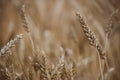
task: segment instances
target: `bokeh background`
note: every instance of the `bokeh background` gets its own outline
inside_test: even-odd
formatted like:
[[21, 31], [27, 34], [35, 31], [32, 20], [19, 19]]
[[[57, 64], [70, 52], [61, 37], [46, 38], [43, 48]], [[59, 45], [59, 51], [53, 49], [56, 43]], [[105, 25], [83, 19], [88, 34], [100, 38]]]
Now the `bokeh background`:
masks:
[[81, 80], [97, 80], [100, 73], [98, 61], [98, 56], [96, 50], [92, 47], [89, 44], [85, 37], [78, 20], [75, 14], [76, 12], [80, 12], [87, 24], [95, 34], [101, 43], [105, 50], [107, 55], [107, 60], [109, 64], [109, 68], [113, 70], [109, 72], [106, 72], [107, 79], [105, 80], [120, 80], [120, 13], [118, 12], [113, 18], [113, 30], [111, 35], [109, 39], [106, 44], [106, 40], [105, 32], [104, 30], [108, 23], [108, 20], [113, 12], [120, 7], [120, 0], [0, 0], [0, 48], [1, 48], [18, 34], [24, 34], [24, 37], [20, 42], [15, 48], [13, 51], [18, 55], [22, 63], [27, 63], [28, 56], [32, 55], [33, 51], [32, 52], [32, 47], [28, 36], [25, 30], [24, 29], [19, 10], [21, 5], [24, 3], [25, 7], [25, 14], [27, 18], [28, 25], [29, 25], [32, 38], [36, 49], [39, 48], [40, 50], [44, 50], [46, 55], [47, 55], [48, 63], [50, 65], [56, 62], [56, 61], [61, 54], [65, 54], [65, 55], [69, 61], [74, 61], [77, 66], [77, 71], [78, 75], [77, 75], [76, 79]]

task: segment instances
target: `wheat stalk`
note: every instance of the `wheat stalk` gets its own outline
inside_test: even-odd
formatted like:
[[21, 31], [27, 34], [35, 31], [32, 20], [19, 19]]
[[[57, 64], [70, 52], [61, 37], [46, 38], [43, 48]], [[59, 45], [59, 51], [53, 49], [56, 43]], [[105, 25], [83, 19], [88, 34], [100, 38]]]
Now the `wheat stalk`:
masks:
[[[98, 52], [99, 55], [102, 60], [104, 60], [104, 62], [106, 65], [107, 67], [108, 65], [106, 61], [105, 52], [104, 53], [103, 49], [101, 45], [96, 38], [96, 37], [90, 29], [86, 24], [82, 17], [81, 17], [80, 13], [76, 13], [76, 16], [78, 16], [80, 24], [85, 35], [89, 42], [91, 46], [95, 47]], [[101, 74], [101, 79], [103, 80], [104, 78], [103, 77], [103, 73], [102, 66], [100, 62], [100, 60], [99, 58], [99, 62]]]
[[74, 64], [71, 64], [70, 70], [69, 74], [70, 72], [70, 80], [74, 80], [75, 72], [74, 68], [75, 68]]
[[29, 80], [33, 80], [33, 71], [31, 66], [30, 65], [29, 72]]
[[113, 19], [119, 11], [119, 9], [117, 9], [113, 12], [112, 13], [109, 18], [107, 24], [107, 26], [105, 28], [105, 32], [108, 39], [109, 39], [112, 33], [113, 27], [114, 26], [113, 23]]
[[48, 70], [46, 64], [46, 60], [45, 55], [42, 55], [41, 58], [40, 71], [40, 79], [45, 80], [49, 80], [51, 78], [48, 78]]
[[53, 66], [51, 73], [51, 80], [55, 80], [59, 78], [57, 77], [60, 76], [61, 70], [62, 69], [64, 64], [65, 64], [64, 61], [64, 55], [62, 55], [58, 60], [58, 62], [54, 65], [56, 66]]
[[105, 58], [105, 54], [103, 50], [101, 45], [96, 38], [96, 36], [94, 34], [86, 24], [83, 19], [80, 15], [79, 13], [75, 14], [78, 16], [80, 24], [82, 27], [83, 31], [91, 46], [94, 46], [97, 50], [102, 60], [103, 59]]
[[7, 69], [6, 67], [1, 64], [0, 65], [0, 80], [11, 80], [10, 74]]
[[13, 48], [19, 40], [23, 38], [23, 34], [18, 34], [20, 35], [16, 35], [16, 37], [12, 40], [9, 41], [0, 51], [0, 56], [2, 56], [3, 55], [11, 52], [11, 48]]
[[35, 71], [37, 72], [39, 70], [40, 66], [40, 59], [39, 55], [35, 54], [35, 56], [33, 58], [33, 66]]
[[27, 30], [28, 34], [30, 31], [30, 27], [28, 27], [27, 16], [26, 18], [25, 11], [25, 5], [23, 4], [20, 9], [20, 17], [21, 15], [23, 25], [26, 32]]
[[20, 17], [21, 15], [23, 25], [25, 30], [28, 34], [29, 39], [30, 39], [33, 51], [35, 54], [35, 50], [34, 46], [35, 46], [32, 38], [30, 32], [30, 28], [28, 24], [26, 15], [25, 14], [25, 5], [23, 4], [20, 9]]

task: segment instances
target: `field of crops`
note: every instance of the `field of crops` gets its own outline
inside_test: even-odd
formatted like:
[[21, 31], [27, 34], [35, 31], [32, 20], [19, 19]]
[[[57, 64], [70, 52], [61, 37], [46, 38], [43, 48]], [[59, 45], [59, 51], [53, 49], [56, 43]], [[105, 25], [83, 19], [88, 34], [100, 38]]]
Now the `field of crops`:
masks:
[[120, 23], [120, 0], [0, 0], [0, 80], [120, 80]]

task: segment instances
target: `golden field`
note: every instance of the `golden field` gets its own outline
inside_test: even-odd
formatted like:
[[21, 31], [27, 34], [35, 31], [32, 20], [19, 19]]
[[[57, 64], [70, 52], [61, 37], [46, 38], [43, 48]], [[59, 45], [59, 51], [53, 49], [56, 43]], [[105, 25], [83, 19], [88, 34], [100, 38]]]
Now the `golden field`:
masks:
[[120, 80], [120, 54], [119, 56], [120, 50], [120, 9], [119, 11], [120, 4], [120, 0], [0, 0], [0, 80]]

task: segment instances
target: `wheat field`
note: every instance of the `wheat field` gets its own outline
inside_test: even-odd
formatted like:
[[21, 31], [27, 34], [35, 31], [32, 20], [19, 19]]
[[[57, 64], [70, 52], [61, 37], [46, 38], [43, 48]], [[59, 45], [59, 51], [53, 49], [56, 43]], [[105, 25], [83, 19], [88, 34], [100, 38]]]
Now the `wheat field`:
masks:
[[120, 0], [0, 0], [0, 80], [120, 80], [120, 51], [120, 8], [119, 10], [120, 4]]

